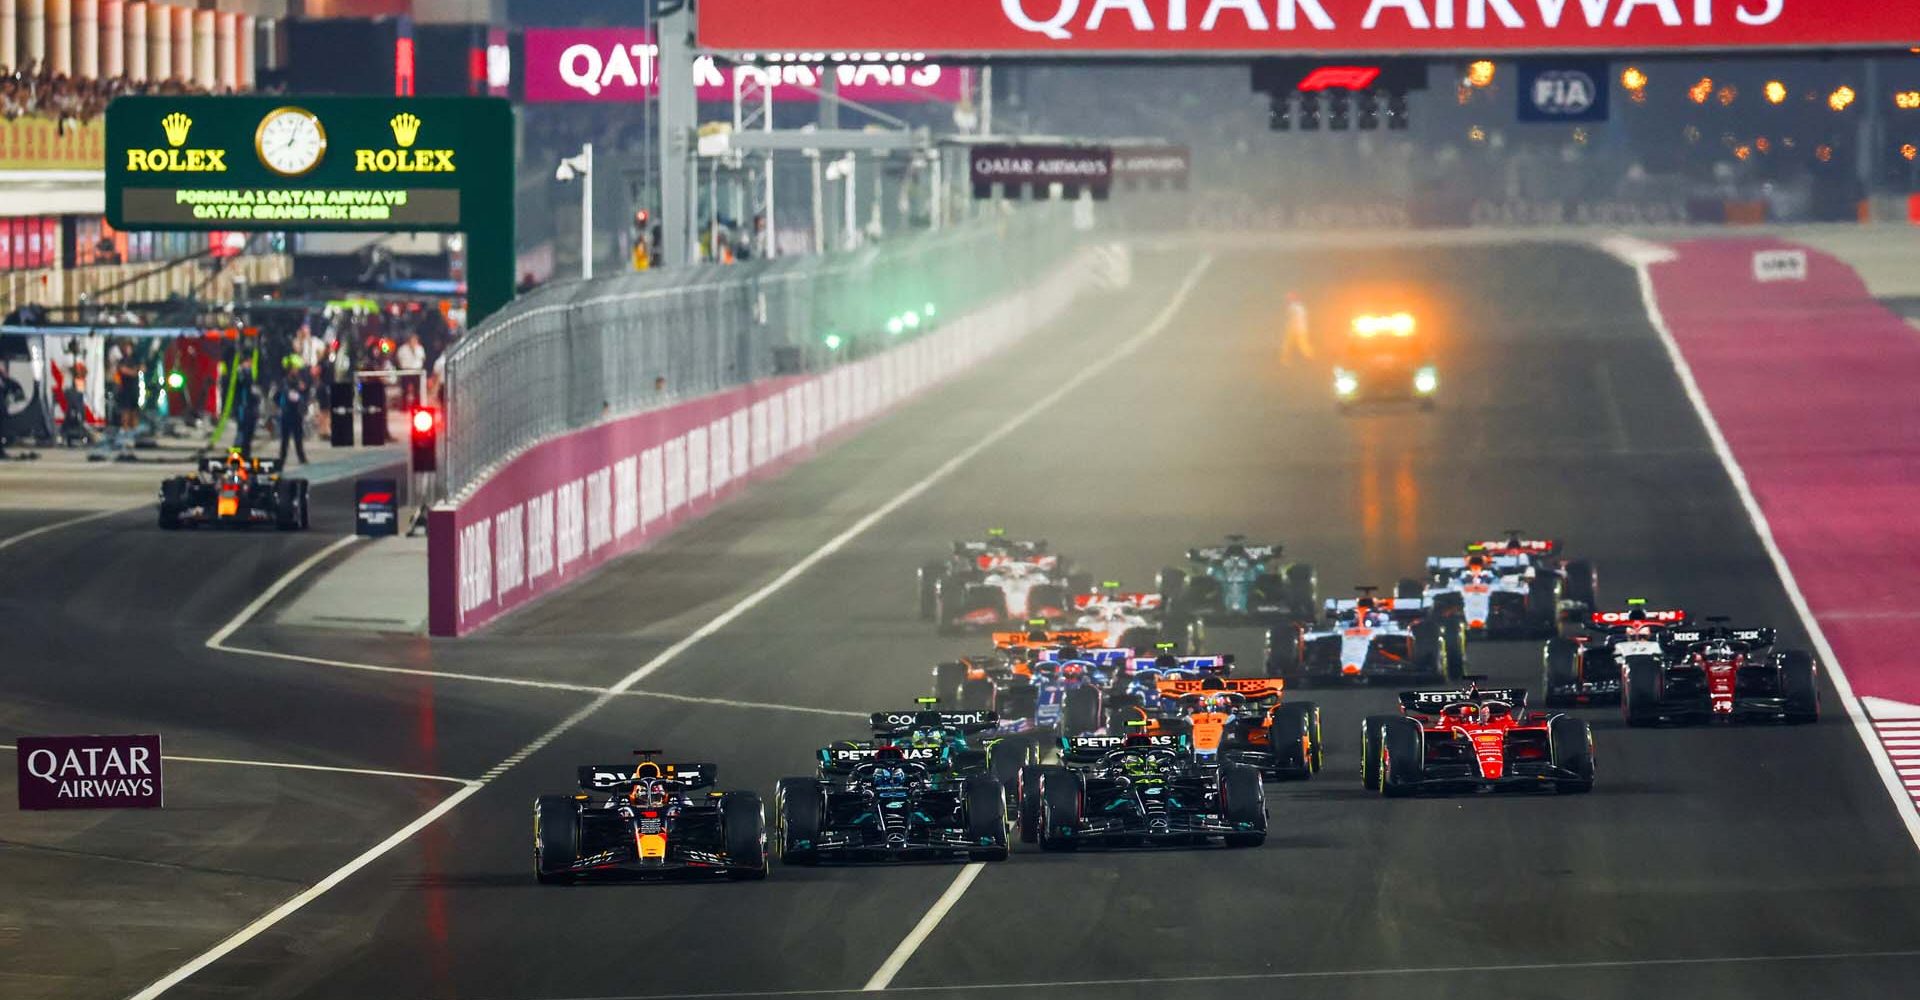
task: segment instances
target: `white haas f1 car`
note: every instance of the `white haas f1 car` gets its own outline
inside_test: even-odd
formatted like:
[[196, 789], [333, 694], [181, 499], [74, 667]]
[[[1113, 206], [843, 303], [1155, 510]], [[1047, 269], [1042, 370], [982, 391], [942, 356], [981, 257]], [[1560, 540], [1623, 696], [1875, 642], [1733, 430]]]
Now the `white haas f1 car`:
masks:
[[1097, 633], [1108, 647], [1123, 647], [1139, 652], [1155, 649], [1160, 642], [1163, 601], [1161, 594], [1118, 591], [1118, 582], [1107, 581], [1098, 593], [1073, 595], [1072, 628]]
[[1620, 656], [1623, 719], [1631, 726], [1651, 725], [1664, 720], [1740, 720], [1809, 723], [1819, 720], [1818, 667], [1811, 654], [1801, 650], [1775, 650], [1776, 634], [1773, 628], [1728, 628], [1712, 617], [1707, 627], [1674, 629], [1664, 635], [1662, 655], [1638, 654]]
[[1589, 724], [1572, 716], [1528, 711], [1525, 689], [1470, 689], [1401, 692], [1401, 715], [1372, 715], [1363, 720], [1363, 786], [1394, 798], [1422, 791], [1470, 791], [1490, 789], [1551, 789], [1574, 794], [1590, 791], [1594, 780], [1593, 738]]
[[1465, 557], [1432, 557], [1427, 560], [1428, 583], [1424, 588], [1416, 581], [1402, 580], [1396, 589], [1398, 598], [1423, 597], [1441, 620], [1459, 620], [1472, 632], [1490, 638], [1557, 635], [1562, 612], [1562, 579], [1556, 574], [1538, 569], [1533, 559], [1523, 555], [1487, 555], [1475, 545]]
[[1617, 703], [1621, 693], [1621, 666], [1625, 658], [1637, 656], [1664, 657], [1666, 634], [1686, 622], [1686, 613], [1679, 609], [1649, 609], [1643, 599], [1633, 599], [1626, 610], [1593, 612], [1586, 627], [1593, 635], [1549, 639], [1543, 651], [1543, 698], [1548, 707]]
[[1070, 571], [1070, 564], [1062, 557], [1049, 551], [1046, 541], [1016, 541], [994, 533], [982, 542], [956, 542], [948, 560], [923, 565], [918, 572], [921, 616], [935, 621], [943, 634], [972, 629], [991, 629], [1036, 618], [1051, 621], [1066, 618], [1073, 607], [1073, 594], [1091, 590], [1091, 579]]
[[1402, 681], [1413, 679], [1454, 680], [1464, 675], [1466, 666], [1465, 635], [1461, 621], [1438, 619], [1426, 601], [1418, 598], [1375, 598], [1370, 587], [1362, 587], [1359, 599], [1327, 600], [1327, 626], [1285, 625], [1269, 629], [1267, 640], [1267, 674], [1284, 678], [1290, 686], [1305, 686], [1315, 683]]

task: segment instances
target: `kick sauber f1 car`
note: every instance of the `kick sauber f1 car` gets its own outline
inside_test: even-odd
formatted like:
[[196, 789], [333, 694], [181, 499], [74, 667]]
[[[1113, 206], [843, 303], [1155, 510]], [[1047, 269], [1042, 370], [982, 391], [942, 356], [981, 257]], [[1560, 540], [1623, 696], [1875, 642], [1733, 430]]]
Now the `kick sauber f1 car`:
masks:
[[947, 560], [922, 565], [918, 578], [921, 618], [934, 620], [943, 633], [999, 627], [1033, 618], [1060, 619], [1072, 614], [1074, 594], [1091, 590], [1092, 577], [1072, 571], [1069, 561], [1050, 551], [1046, 540], [1012, 540], [995, 528], [983, 541], [956, 541]]
[[1072, 850], [1085, 845], [1200, 845], [1219, 837], [1230, 847], [1251, 847], [1264, 843], [1268, 822], [1260, 771], [1241, 764], [1204, 763], [1194, 758], [1185, 735], [1092, 735], [1062, 738], [1060, 764], [1028, 768], [1023, 778], [1021, 838], [1049, 850]]
[[1328, 600], [1326, 607], [1329, 623], [1325, 627], [1301, 625], [1277, 626], [1267, 632], [1267, 673], [1298, 687], [1316, 683], [1394, 681], [1413, 679], [1451, 680], [1464, 676], [1466, 667], [1464, 626], [1459, 620], [1440, 620], [1424, 600], [1413, 598], [1375, 598], [1372, 587], [1361, 587], [1359, 599]]
[[193, 475], [171, 477], [162, 482], [159, 494], [158, 524], [168, 530], [204, 524], [241, 527], [269, 523], [283, 530], [305, 529], [309, 523], [309, 483], [304, 478], [283, 478], [278, 463], [269, 459], [248, 459], [235, 448], [226, 459], [208, 458]]
[[1469, 791], [1485, 789], [1555, 789], [1566, 794], [1590, 792], [1594, 780], [1593, 741], [1589, 723], [1571, 716], [1528, 711], [1525, 689], [1471, 689], [1401, 692], [1401, 715], [1375, 715], [1363, 720], [1362, 776], [1365, 787], [1395, 798], [1423, 791]]
[[989, 775], [959, 776], [946, 769], [944, 747], [884, 745], [865, 747], [827, 747], [821, 752], [819, 776], [782, 778], [776, 786], [776, 838], [782, 863], [808, 866], [825, 861], [896, 861], [962, 858], [978, 861], [1002, 861], [1008, 856], [1008, 798], [1001, 781]]
[[1818, 668], [1812, 656], [1801, 650], [1775, 650], [1776, 634], [1772, 628], [1729, 628], [1720, 623], [1725, 619], [1709, 618], [1707, 627], [1675, 629], [1665, 633], [1663, 655], [1627, 655], [1620, 657], [1623, 717], [1630, 726], [1652, 725], [1663, 720], [1776, 720], [1791, 723], [1810, 723], [1819, 720]]
[[768, 874], [765, 819], [760, 796], [749, 791], [701, 792], [714, 783], [716, 767], [708, 763], [667, 763], [652, 759], [659, 751], [643, 750], [637, 767], [610, 764], [578, 768], [579, 794], [540, 796], [534, 810], [536, 876], [541, 883], [560, 883], [593, 878], [665, 879], [675, 877], [717, 876], [756, 880]]
[[1242, 535], [1229, 535], [1223, 544], [1187, 550], [1191, 572], [1168, 568], [1160, 572], [1159, 591], [1164, 600], [1169, 634], [1176, 634], [1175, 626], [1185, 628], [1189, 651], [1200, 652], [1206, 647], [1205, 627], [1268, 626], [1294, 620], [1313, 620], [1318, 581], [1311, 564], [1284, 561], [1280, 544], [1250, 545]]
[[1626, 611], [1594, 611], [1586, 627], [1593, 635], [1550, 639], [1543, 649], [1543, 679], [1544, 703], [1550, 708], [1589, 704], [1617, 704], [1621, 693], [1621, 664], [1626, 657], [1637, 656], [1665, 657], [1665, 634], [1686, 622], [1686, 613], [1679, 609], [1648, 609], [1643, 599], [1630, 599]]

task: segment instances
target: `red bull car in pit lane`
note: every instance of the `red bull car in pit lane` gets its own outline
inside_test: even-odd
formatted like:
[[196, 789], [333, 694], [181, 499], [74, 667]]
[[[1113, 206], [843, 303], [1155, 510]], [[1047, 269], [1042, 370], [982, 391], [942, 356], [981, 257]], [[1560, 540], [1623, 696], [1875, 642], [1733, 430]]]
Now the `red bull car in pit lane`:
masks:
[[1550, 639], [1543, 649], [1543, 699], [1548, 708], [1590, 704], [1617, 704], [1621, 693], [1621, 664], [1626, 657], [1639, 656], [1665, 657], [1665, 634], [1686, 622], [1686, 613], [1679, 609], [1648, 609], [1644, 600], [1633, 599], [1626, 610], [1593, 612], [1586, 627], [1592, 635]]
[[305, 478], [283, 478], [279, 464], [271, 459], [249, 459], [234, 448], [225, 459], [208, 458], [193, 475], [171, 477], [162, 482], [159, 494], [158, 523], [161, 529], [172, 530], [185, 526], [211, 525], [237, 527], [272, 525], [282, 530], [297, 530], [309, 527], [309, 484]]
[[921, 618], [934, 620], [941, 633], [997, 628], [1035, 618], [1058, 621], [1071, 615], [1074, 595], [1092, 590], [1092, 577], [1073, 570], [1070, 561], [1050, 551], [1046, 540], [1013, 540], [996, 530], [983, 541], [956, 541], [948, 559], [923, 565], [918, 572]]
[[1488, 790], [1551, 790], [1576, 794], [1591, 791], [1594, 779], [1594, 749], [1591, 728], [1585, 721], [1569, 716], [1527, 710], [1525, 689], [1470, 689], [1409, 691], [1400, 693], [1401, 715], [1374, 715], [1363, 720], [1362, 785], [1394, 798], [1425, 791], [1448, 792]]
[[643, 750], [638, 766], [592, 765], [578, 768], [579, 794], [539, 796], [534, 806], [534, 855], [537, 880], [549, 884], [595, 879], [665, 879], [681, 877], [764, 878], [768, 871], [765, 817], [760, 796], [750, 791], [706, 791], [714, 782], [717, 768], [711, 763], [668, 763], [652, 759], [659, 751]]
[[1773, 628], [1728, 628], [1722, 618], [1710, 618], [1706, 627], [1673, 629], [1663, 637], [1663, 655], [1628, 655], [1620, 658], [1622, 715], [1628, 725], [1643, 726], [1666, 721], [1779, 721], [1789, 723], [1816, 723], [1820, 707], [1818, 665], [1806, 651], [1774, 649], [1777, 636]]
[[1326, 607], [1329, 622], [1326, 626], [1286, 625], [1270, 628], [1267, 639], [1267, 675], [1282, 677], [1292, 686], [1425, 679], [1445, 681], [1462, 677], [1466, 670], [1465, 630], [1462, 621], [1439, 619], [1425, 600], [1414, 598], [1376, 598], [1371, 587], [1361, 587], [1359, 599], [1328, 600]]

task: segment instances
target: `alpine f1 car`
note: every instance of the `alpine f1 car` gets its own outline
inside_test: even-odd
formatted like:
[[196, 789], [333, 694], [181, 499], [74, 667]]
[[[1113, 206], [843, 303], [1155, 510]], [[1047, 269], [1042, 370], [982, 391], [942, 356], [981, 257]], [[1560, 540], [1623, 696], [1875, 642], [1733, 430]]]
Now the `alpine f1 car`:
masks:
[[1022, 839], [1048, 850], [1072, 850], [1085, 845], [1201, 845], [1220, 838], [1229, 847], [1254, 847], [1264, 842], [1268, 824], [1260, 770], [1241, 764], [1203, 763], [1195, 758], [1186, 735], [1082, 735], [1061, 740], [1061, 765], [1044, 765], [1026, 769], [1020, 817]]
[[1309, 779], [1323, 764], [1319, 707], [1311, 702], [1282, 703], [1284, 681], [1277, 678], [1229, 678], [1212, 675], [1198, 678], [1161, 678], [1155, 682], [1161, 697], [1156, 711], [1143, 704], [1117, 710], [1109, 732], [1122, 734], [1136, 730], [1150, 734], [1186, 735], [1195, 758], [1201, 762], [1241, 764], [1256, 767], [1266, 780]]
[[1431, 409], [1439, 387], [1439, 379], [1430, 344], [1412, 313], [1400, 312], [1384, 315], [1367, 314], [1354, 317], [1334, 371], [1333, 384], [1335, 399], [1343, 411], [1358, 403], [1377, 401], [1416, 401], [1424, 408]]
[[1001, 781], [989, 775], [956, 775], [943, 764], [944, 747], [881, 745], [866, 747], [828, 747], [821, 751], [819, 776], [782, 778], [776, 785], [776, 842], [782, 863], [807, 866], [825, 861], [897, 861], [963, 858], [978, 861], [1002, 861], [1008, 856], [1008, 799]]
[[1461, 620], [1470, 632], [1487, 638], [1544, 637], [1558, 634], [1562, 611], [1562, 578], [1556, 573], [1539, 569], [1532, 558], [1522, 555], [1488, 555], [1476, 544], [1462, 557], [1432, 557], [1427, 560], [1428, 583], [1423, 587], [1416, 581], [1400, 581], [1395, 594], [1401, 597], [1424, 597], [1439, 618]]
[[167, 530], [203, 524], [242, 527], [268, 523], [282, 530], [307, 529], [309, 522], [309, 483], [303, 478], [283, 478], [278, 462], [268, 459], [248, 459], [236, 448], [224, 459], [208, 458], [193, 475], [170, 477], [162, 482], [159, 493], [158, 526]]
[[1012, 540], [996, 529], [983, 541], [955, 541], [951, 555], [944, 561], [925, 564], [919, 569], [920, 616], [934, 620], [943, 634], [973, 628], [995, 628], [1033, 618], [1060, 619], [1070, 615], [1073, 594], [1091, 590], [1091, 577], [1073, 571], [1065, 559], [1049, 551], [1046, 540]]
[[1643, 599], [1632, 599], [1624, 611], [1594, 611], [1586, 627], [1593, 635], [1550, 639], [1543, 650], [1543, 697], [1548, 708], [1590, 704], [1616, 704], [1621, 696], [1621, 663], [1628, 656], [1665, 657], [1665, 634], [1686, 622], [1686, 613], [1679, 609], [1648, 609]]
[[1205, 629], [1208, 624], [1224, 627], [1265, 626], [1292, 620], [1311, 620], [1315, 613], [1317, 579], [1311, 564], [1284, 561], [1280, 544], [1250, 545], [1242, 535], [1229, 535], [1222, 545], [1189, 549], [1187, 556], [1192, 572], [1170, 568], [1161, 570], [1158, 589], [1168, 605], [1165, 610], [1170, 625], [1185, 627], [1190, 650], [1198, 652], [1206, 647]]
[[1714, 617], [1706, 627], [1673, 629], [1664, 635], [1663, 655], [1633, 654], [1620, 656], [1622, 714], [1628, 725], [1650, 725], [1665, 720], [1776, 720], [1791, 723], [1817, 722], [1820, 707], [1817, 662], [1804, 650], [1775, 650], [1776, 634], [1773, 628], [1728, 628]]
[[1036, 630], [1028, 633], [997, 633], [995, 654], [936, 665], [934, 673], [936, 696], [957, 686], [959, 707], [966, 709], [990, 708], [997, 713], [1004, 732], [1039, 731], [1068, 734], [1098, 730], [1103, 723], [1107, 693], [1123, 676], [1134, 650], [1121, 647], [1078, 647], [1074, 642], [1099, 642], [1099, 635], [1081, 630], [1057, 631]]
[[1424, 678], [1445, 681], [1463, 677], [1467, 666], [1464, 623], [1438, 618], [1425, 600], [1417, 598], [1376, 598], [1371, 587], [1362, 587], [1359, 599], [1327, 600], [1326, 609], [1329, 622], [1326, 626], [1290, 625], [1270, 628], [1267, 638], [1267, 673], [1298, 687], [1318, 683], [1393, 681]]
[[637, 766], [601, 765], [578, 767], [579, 794], [539, 796], [534, 807], [534, 852], [536, 877], [544, 884], [598, 878], [663, 879], [677, 877], [717, 876], [739, 879], [763, 879], [768, 872], [765, 817], [760, 796], [750, 791], [700, 791], [713, 785], [717, 768], [711, 763], [672, 763], [653, 760], [659, 751], [643, 750]]
[[1590, 792], [1594, 778], [1594, 753], [1591, 729], [1587, 722], [1567, 715], [1528, 711], [1525, 689], [1469, 689], [1410, 691], [1400, 693], [1401, 715], [1372, 715], [1363, 720], [1362, 778], [1365, 787], [1395, 798], [1423, 791], [1469, 791], [1485, 789], [1556, 790], [1565, 794]]

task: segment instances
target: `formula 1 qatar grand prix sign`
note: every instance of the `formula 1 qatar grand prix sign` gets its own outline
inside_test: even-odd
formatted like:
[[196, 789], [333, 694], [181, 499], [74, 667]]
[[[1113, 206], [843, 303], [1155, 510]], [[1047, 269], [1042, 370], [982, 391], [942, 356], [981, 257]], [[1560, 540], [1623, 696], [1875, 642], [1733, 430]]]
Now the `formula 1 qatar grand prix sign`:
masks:
[[160, 737], [156, 734], [56, 737], [20, 737], [17, 747], [19, 809], [26, 810], [121, 808], [161, 808], [163, 801]]
[[1474, 54], [1540, 52], [1900, 47], [1920, 44], [1920, 28], [1910, 0], [780, 0], [701, 0], [698, 33], [702, 48], [726, 52], [821, 50], [1012, 54], [1214, 54], [1435, 53]]

